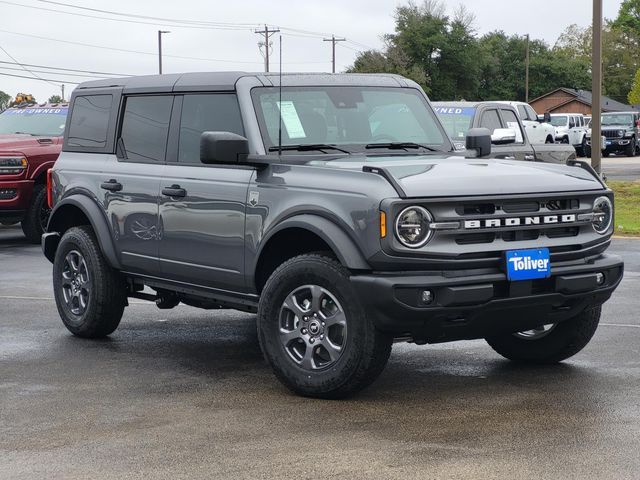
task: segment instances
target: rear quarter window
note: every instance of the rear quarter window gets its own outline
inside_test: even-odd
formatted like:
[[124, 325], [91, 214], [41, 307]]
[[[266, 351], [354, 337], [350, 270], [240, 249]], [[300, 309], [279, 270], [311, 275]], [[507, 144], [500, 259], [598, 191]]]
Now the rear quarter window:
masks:
[[76, 97], [72, 108], [67, 137], [67, 146], [76, 148], [78, 147], [103, 148], [107, 145], [109, 121], [113, 99], [113, 95], [109, 94], [78, 96]]

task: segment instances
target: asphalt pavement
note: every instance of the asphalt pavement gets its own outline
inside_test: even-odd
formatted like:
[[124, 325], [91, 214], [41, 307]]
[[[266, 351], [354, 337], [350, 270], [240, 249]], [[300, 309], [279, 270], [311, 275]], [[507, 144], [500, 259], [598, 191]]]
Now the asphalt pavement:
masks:
[[388, 367], [377, 382], [358, 396], [345, 401], [323, 401], [300, 398], [289, 393], [276, 380], [264, 362], [257, 344], [254, 315], [227, 311], [202, 311], [184, 306], [167, 311], [140, 301], [127, 308], [119, 329], [107, 340], [93, 341], [75, 338], [61, 325], [52, 297], [51, 266], [42, 256], [38, 247], [25, 244], [19, 229], [0, 227], [0, 479], [198, 478], [483, 479], [533, 479], [640, 478], [640, 265], [640, 240], [614, 239], [611, 250], [626, 260], [626, 278], [604, 310], [601, 325], [588, 348], [559, 366], [522, 368], [505, 361], [480, 340], [428, 346], [395, 344]]
[[[602, 158], [601, 167], [608, 180], [623, 180], [625, 181], [640, 180], [640, 156], [633, 157], [619, 156], [611, 156], [606, 158]], [[585, 159], [590, 162], [592, 159]]]

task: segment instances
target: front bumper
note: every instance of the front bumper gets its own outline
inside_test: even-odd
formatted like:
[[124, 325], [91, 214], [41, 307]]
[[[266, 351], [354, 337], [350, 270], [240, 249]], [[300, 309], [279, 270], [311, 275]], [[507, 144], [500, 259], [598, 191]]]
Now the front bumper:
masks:
[[[546, 279], [511, 282], [506, 279], [505, 273], [497, 271], [455, 271], [391, 273], [378, 273], [351, 276], [351, 281], [368, 314], [378, 328], [398, 336], [410, 336], [418, 343], [432, 343], [456, 340], [482, 338], [494, 334], [527, 330], [545, 323], [556, 323], [573, 317], [588, 307], [602, 304], [609, 298], [622, 279], [623, 273], [623, 261], [619, 256], [604, 254], [594, 259], [552, 265], [552, 276]], [[433, 297], [431, 303], [425, 304], [420, 300], [423, 290], [431, 290]], [[604, 274], [604, 282], [597, 283], [598, 272]]]
[[[610, 142], [605, 145], [604, 151], [620, 151], [625, 149], [631, 143], [631, 139], [619, 138], [613, 139], [607, 139], [606, 142]], [[586, 144], [591, 146], [591, 139], [587, 139]]]
[[0, 180], [0, 218], [13, 218], [20, 220], [29, 206], [33, 192], [34, 182], [30, 180]]

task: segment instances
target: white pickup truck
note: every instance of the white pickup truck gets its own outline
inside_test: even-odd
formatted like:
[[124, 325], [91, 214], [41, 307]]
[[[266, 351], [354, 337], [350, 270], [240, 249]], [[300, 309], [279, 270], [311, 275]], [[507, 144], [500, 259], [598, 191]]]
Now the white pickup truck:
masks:
[[555, 130], [553, 126], [546, 122], [540, 122], [536, 113], [532, 107], [528, 103], [516, 101], [501, 101], [500, 103], [509, 104], [515, 108], [526, 131], [528, 137], [531, 144], [536, 144], [555, 143]]

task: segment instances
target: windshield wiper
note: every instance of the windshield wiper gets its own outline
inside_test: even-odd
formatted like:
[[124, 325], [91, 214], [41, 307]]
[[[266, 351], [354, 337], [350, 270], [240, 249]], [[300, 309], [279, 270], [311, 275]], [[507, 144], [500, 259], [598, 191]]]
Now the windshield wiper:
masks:
[[404, 150], [421, 148], [430, 151], [437, 152], [441, 152], [441, 150], [425, 145], [413, 142], [383, 142], [381, 143], [370, 143], [365, 146], [366, 149], [384, 148], [391, 149], [404, 149]]
[[349, 154], [353, 153], [352, 152], [332, 144], [298, 144], [295, 145], [272, 146], [268, 148], [269, 152], [279, 151], [280, 149], [283, 151], [313, 151], [334, 150]]

